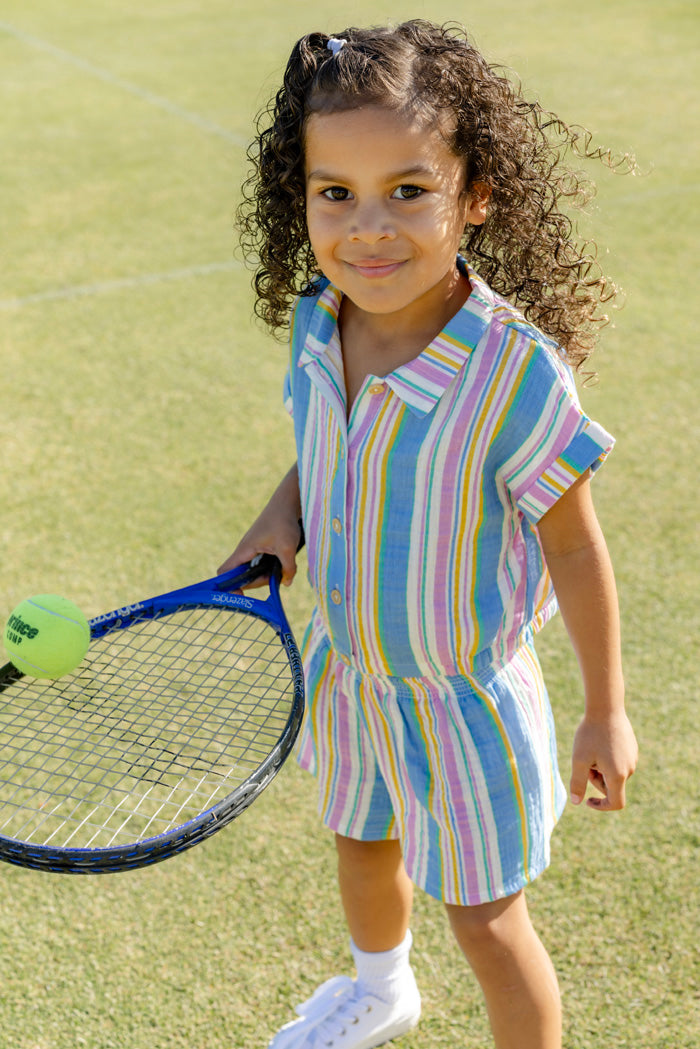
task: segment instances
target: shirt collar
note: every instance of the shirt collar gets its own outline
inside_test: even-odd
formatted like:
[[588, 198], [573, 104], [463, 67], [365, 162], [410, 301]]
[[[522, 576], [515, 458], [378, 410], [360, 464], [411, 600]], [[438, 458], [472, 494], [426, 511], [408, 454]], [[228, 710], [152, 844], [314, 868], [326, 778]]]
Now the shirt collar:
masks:
[[[469, 280], [472, 290], [467, 300], [445, 327], [416, 358], [384, 377], [384, 381], [407, 406], [418, 415], [428, 415], [439, 401], [478, 344], [491, 322], [494, 309], [494, 294], [462, 257], [458, 256], [457, 263], [460, 270]], [[299, 367], [318, 362], [325, 356], [336, 329], [343, 293], [327, 281], [322, 287], [311, 318], [303, 350], [298, 359]]]

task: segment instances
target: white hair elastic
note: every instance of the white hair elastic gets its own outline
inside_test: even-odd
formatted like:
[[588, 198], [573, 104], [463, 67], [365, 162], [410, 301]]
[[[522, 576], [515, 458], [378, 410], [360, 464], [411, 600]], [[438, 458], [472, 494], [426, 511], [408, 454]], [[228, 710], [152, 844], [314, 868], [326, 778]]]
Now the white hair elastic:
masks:
[[330, 37], [327, 42], [326, 48], [331, 51], [333, 56], [336, 56], [345, 44], [347, 40], [339, 38]]

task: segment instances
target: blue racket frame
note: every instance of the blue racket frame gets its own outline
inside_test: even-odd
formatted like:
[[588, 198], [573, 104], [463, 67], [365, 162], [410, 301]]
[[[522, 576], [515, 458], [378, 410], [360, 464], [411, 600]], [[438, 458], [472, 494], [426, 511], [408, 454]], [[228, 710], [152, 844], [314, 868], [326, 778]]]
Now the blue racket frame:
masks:
[[[125, 630], [137, 622], [157, 619], [181, 609], [216, 607], [228, 608], [263, 620], [274, 629], [287, 655], [293, 692], [289, 715], [279, 739], [259, 766], [227, 796], [180, 826], [132, 844], [93, 848], [73, 848], [23, 842], [0, 834], [0, 859], [30, 869], [75, 874], [106, 873], [135, 869], [154, 864], [199, 844], [227, 825], [248, 808], [275, 776], [288, 756], [300, 729], [304, 708], [304, 680], [300, 655], [281, 602], [279, 591], [281, 567], [276, 558], [264, 554], [253, 562], [216, 577], [129, 605], [90, 620], [91, 637], [95, 640], [116, 630]], [[231, 593], [265, 575], [269, 578], [269, 597], [264, 600], [241, 593]], [[0, 705], [3, 692], [24, 676], [10, 664], [0, 669]], [[0, 778], [2, 774], [2, 757], [0, 753]]]

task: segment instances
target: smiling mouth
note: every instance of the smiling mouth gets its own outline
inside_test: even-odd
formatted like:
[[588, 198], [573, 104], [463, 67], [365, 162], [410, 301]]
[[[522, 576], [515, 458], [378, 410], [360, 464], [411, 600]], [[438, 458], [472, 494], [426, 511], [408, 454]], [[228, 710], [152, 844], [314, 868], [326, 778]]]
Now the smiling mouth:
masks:
[[376, 258], [347, 263], [352, 267], [354, 271], [365, 277], [375, 279], [390, 275], [404, 264], [403, 260]]

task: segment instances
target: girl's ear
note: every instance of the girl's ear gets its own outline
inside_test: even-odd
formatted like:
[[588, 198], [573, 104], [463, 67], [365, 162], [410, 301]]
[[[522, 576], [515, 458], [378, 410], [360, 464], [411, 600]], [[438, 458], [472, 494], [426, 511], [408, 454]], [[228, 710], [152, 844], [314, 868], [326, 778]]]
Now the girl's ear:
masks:
[[474, 182], [468, 191], [468, 202], [466, 218], [467, 224], [480, 225], [484, 223], [487, 217], [488, 203], [492, 192], [491, 188], [482, 182]]

